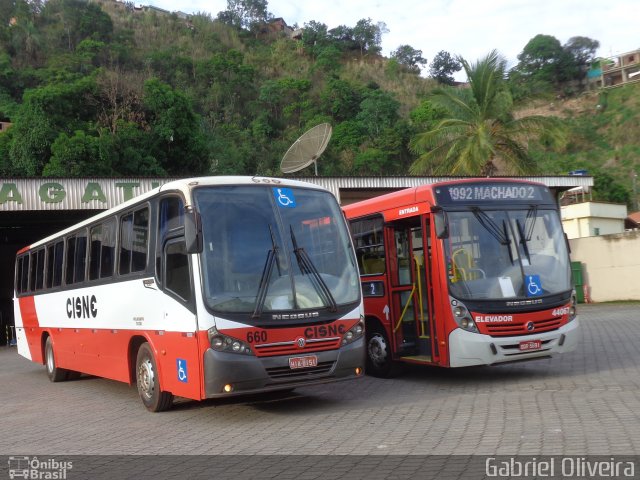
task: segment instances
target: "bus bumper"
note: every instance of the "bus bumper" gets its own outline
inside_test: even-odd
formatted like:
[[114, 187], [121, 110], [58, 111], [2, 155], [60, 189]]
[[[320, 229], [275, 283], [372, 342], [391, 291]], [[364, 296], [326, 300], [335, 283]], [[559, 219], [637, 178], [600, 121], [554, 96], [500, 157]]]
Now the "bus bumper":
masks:
[[[576, 319], [556, 330], [535, 335], [503, 337], [495, 337], [466, 331], [459, 328], [451, 332], [449, 336], [449, 351], [450, 367], [458, 367], [486, 365], [545, 357], [555, 354], [573, 351], [577, 345], [579, 330], [579, 321], [577, 317]], [[541, 348], [537, 350], [520, 351], [519, 343], [528, 340], [540, 340], [542, 344]]]
[[[236, 395], [281, 390], [363, 376], [365, 360], [365, 339], [363, 337], [337, 350], [301, 354], [300, 356], [317, 355], [318, 367], [295, 369], [289, 369], [289, 359], [292, 355], [267, 357], [245, 356], [238, 354], [219, 352], [209, 348], [204, 354], [204, 381], [206, 398], [217, 398]], [[225, 385], [231, 385], [231, 392], [224, 392]], [[360, 374], [356, 375], [356, 368], [360, 369]]]

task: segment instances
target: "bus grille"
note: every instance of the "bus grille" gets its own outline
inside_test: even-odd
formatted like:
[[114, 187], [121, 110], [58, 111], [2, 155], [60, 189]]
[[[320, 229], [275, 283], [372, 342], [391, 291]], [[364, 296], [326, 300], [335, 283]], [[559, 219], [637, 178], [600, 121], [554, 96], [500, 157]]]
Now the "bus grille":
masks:
[[335, 361], [328, 361], [326, 362], [320, 362], [316, 367], [296, 369], [292, 369], [288, 366], [267, 368], [266, 370], [270, 377], [274, 379], [293, 379], [302, 378], [314, 375], [329, 373], [332, 369]]
[[295, 341], [282, 342], [270, 344], [254, 345], [254, 349], [257, 356], [295, 355], [329, 350], [333, 350], [339, 348], [341, 339], [337, 336], [332, 338], [322, 339], [307, 339], [304, 347], [299, 347]]
[[494, 337], [524, 335], [534, 335], [539, 333], [558, 329], [561, 326], [562, 318], [560, 317], [555, 318], [533, 321], [534, 326], [533, 330], [528, 330], [526, 325], [530, 322], [515, 323], [511, 322], [506, 323], [495, 323], [485, 324], [486, 329], [486, 333]]

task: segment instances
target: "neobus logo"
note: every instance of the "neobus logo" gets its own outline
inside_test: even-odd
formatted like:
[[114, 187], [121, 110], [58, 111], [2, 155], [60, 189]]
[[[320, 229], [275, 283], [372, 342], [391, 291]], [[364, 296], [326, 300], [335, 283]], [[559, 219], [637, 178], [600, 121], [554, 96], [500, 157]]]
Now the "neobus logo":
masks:
[[289, 320], [306, 319], [319, 317], [319, 312], [306, 312], [308, 313], [286, 314], [276, 314], [272, 315], [272, 320]]
[[94, 294], [80, 297], [71, 297], [66, 300], [66, 311], [69, 318], [88, 318], [97, 316], [97, 310], [96, 306], [97, 300]]
[[399, 210], [398, 215], [405, 215], [413, 213], [417, 213], [419, 211], [419, 207], [417, 206], [407, 208]]

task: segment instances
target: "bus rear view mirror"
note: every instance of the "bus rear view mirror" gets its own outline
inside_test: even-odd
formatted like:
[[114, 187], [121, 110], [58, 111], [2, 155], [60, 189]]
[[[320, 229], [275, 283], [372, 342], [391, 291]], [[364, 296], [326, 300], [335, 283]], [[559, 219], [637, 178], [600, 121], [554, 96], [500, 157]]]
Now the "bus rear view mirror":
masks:
[[200, 218], [199, 214], [191, 208], [185, 212], [185, 223], [184, 227], [186, 248], [186, 252], [189, 254], [198, 253], [202, 252], [202, 236]]
[[446, 214], [441, 208], [433, 212], [434, 223], [435, 231], [437, 238], [442, 239], [447, 238], [449, 234], [448, 227], [448, 223], [447, 219]]

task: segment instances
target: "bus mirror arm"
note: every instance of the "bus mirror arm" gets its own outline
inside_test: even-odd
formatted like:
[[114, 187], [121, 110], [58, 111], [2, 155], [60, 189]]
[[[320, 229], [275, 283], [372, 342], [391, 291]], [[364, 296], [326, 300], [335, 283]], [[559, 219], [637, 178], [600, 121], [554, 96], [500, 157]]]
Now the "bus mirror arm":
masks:
[[185, 213], [185, 234], [186, 252], [189, 254], [198, 253], [202, 252], [203, 245], [202, 244], [202, 233], [200, 215], [194, 209], [188, 209]]
[[445, 212], [441, 208], [432, 210], [434, 221], [435, 231], [437, 238], [442, 239], [448, 238], [449, 234], [448, 224], [448, 220]]

